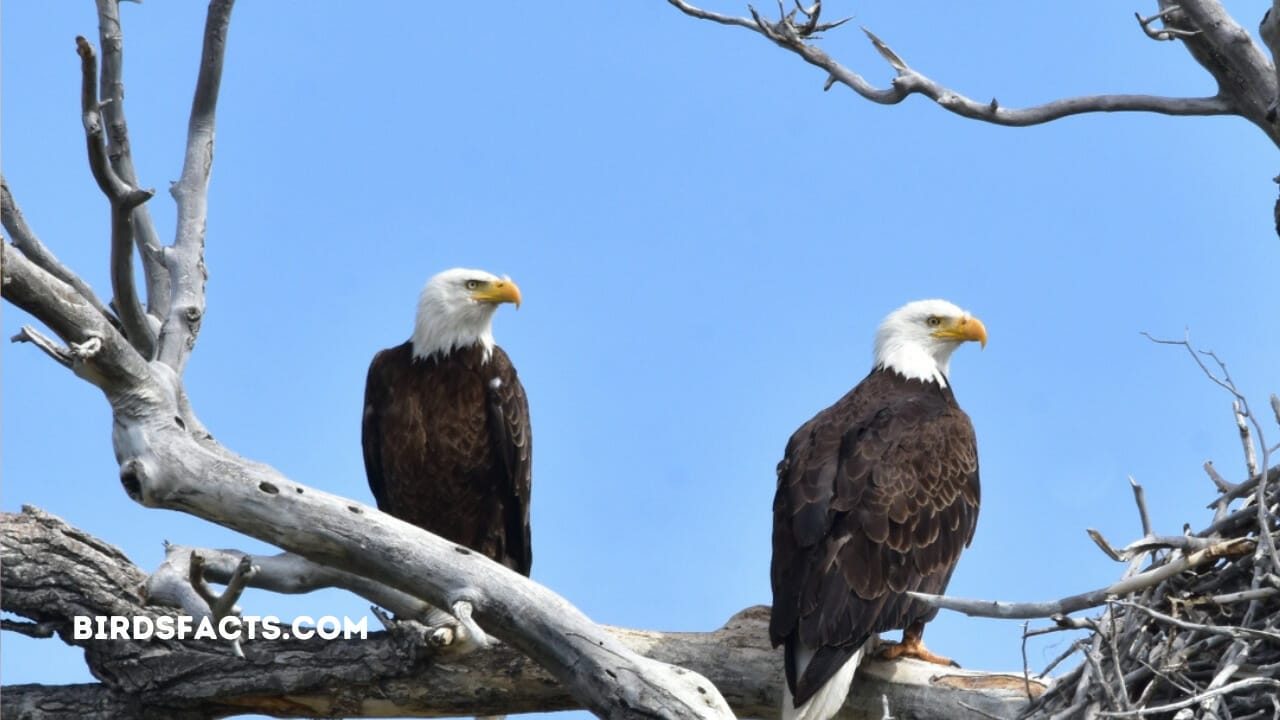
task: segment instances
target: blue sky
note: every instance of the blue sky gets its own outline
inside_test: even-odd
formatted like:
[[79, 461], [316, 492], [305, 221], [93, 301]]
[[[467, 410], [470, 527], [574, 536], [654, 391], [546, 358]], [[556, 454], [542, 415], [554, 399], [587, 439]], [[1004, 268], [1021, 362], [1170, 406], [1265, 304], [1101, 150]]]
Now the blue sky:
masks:
[[[526, 303], [499, 311], [494, 332], [515, 361], [530, 399], [534, 428], [533, 575], [602, 623], [670, 630], [712, 630], [744, 606], [768, 602], [770, 507], [776, 465], [790, 432], [865, 376], [875, 324], [891, 309], [919, 297], [947, 297], [985, 320], [991, 344], [961, 349], [952, 361], [952, 384], [978, 430], [984, 501], [976, 537], [952, 581], [951, 594], [1010, 600], [1046, 600], [1108, 584], [1122, 572], [1087, 540], [1087, 526], [1122, 544], [1141, 533], [1126, 477], [1143, 482], [1158, 532], [1207, 525], [1211, 486], [1199, 466], [1210, 458], [1232, 480], [1244, 474], [1228, 396], [1205, 380], [1181, 350], [1151, 344], [1140, 332], [1192, 340], [1218, 353], [1256, 409], [1280, 388], [1274, 327], [1274, 146], [1243, 119], [1126, 115], [1074, 117], [1037, 128], [1008, 129], [962, 120], [917, 97], [893, 107], [874, 106], [839, 88], [823, 93], [821, 73], [750, 33], [694, 20], [657, 1], [560, 6], [520, 2], [458, 15], [428, 3], [242, 3], [234, 12], [220, 102], [208, 229], [208, 313], [185, 379], [197, 413], [223, 444], [307, 484], [369, 503], [358, 440], [365, 367], [375, 351], [408, 338], [419, 286], [437, 270], [464, 265], [512, 275]], [[829, 15], [856, 14], [851, 26], [829, 33], [822, 47], [880, 86], [893, 76], [855, 25], [868, 26], [916, 68], [963, 93], [1017, 107], [1075, 94], [1118, 91], [1207, 96], [1214, 84], [1181, 47], [1143, 37], [1129, 8], [1095, 0], [1071, 11], [1019, 1], [956, 7], [920, 1], [872, 5], [831, 2]], [[162, 541], [262, 552], [273, 549], [190, 516], [140, 507], [121, 491], [110, 445], [110, 412], [100, 393], [27, 346], [3, 345], [0, 503], [8, 512], [33, 503], [119, 546], [145, 570], [160, 563]], [[3, 4], [3, 171], [26, 218], [44, 242], [107, 296], [108, 207], [88, 172], [79, 117], [77, 33], [98, 41], [92, 2]], [[179, 174], [204, 12], [199, 3], [124, 4], [126, 107], [136, 163], [163, 239], [172, 240], [174, 208], [166, 189]], [[941, 614], [926, 634], [932, 648], [980, 670], [1020, 668], [1020, 624]], [[90, 681], [78, 650], [8, 634], [3, 640], [3, 683]], [[367, 602], [336, 591], [287, 598], [253, 591], [241, 603], [256, 614], [367, 616]], [[1029, 645], [1035, 670], [1062, 651], [1062, 636]], [[31, 318], [6, 305], [0, 325], [6, 339]], [[1262, 3], [1229, 3], [1245, 27], [1255, 27]]]

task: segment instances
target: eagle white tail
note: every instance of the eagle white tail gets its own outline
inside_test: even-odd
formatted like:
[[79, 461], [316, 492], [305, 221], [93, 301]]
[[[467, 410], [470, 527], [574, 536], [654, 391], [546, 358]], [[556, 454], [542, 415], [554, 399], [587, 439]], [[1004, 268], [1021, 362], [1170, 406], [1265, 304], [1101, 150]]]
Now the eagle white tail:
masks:
[[[844, 703], [857, 668], [864, 654], [865, 645], [856, 651], [850, 659], [799, 708], [794, 707], [793, 697], [784, 678], [782, 714], [783, 720], [828, 720], [837, 714]], [[798, 647], [796, 659], [797, 675], [802, 674], [813, 656], [813, 651]]]

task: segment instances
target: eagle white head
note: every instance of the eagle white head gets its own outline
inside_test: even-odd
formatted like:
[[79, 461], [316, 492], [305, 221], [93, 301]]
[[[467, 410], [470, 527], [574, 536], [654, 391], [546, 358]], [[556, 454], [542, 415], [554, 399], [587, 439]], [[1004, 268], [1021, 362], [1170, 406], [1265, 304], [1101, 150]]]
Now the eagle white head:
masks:
[[455, 349], [478, 344], [483, 347], [485, 361], [489, 360], [494, 343], [492, 331], [492, 319], [500, 303], [510, 302], [519, 307], [521, 296], [518, 286], [506, 276], [500, 278], [486, 271], [458, 268], [453, 268], [439, 273], [431, 278], [421, 291], [412, 342], [414, 359], [426, 359], [436, 353], [445, 358]]
[[986, 329], [982, 322], [957, 306], [943, 299], [913, 301], [889, 314], [882, 322], [877, 330], [874, 352], [874, 364], [894, 371], [910, 379], [933, 380], [946, 388], [950, 356], [965, 341], [978, 341], [984, 348], [987, 341]]

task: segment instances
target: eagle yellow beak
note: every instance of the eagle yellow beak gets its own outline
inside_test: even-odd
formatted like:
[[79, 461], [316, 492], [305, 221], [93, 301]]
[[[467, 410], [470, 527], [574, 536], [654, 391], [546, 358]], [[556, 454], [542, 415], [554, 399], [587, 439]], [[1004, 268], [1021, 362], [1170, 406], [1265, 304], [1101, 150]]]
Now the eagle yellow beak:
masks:
[[983, 349], [987, 342], [987, 332], [983, 323], [976, 317], [968, 316], [948, 321], [945, 327], [932, 333], [934, 337], [959, 341], [978, 341]]
[[496, 280], [484, 284], [472, 294], [473, 299], [484, 302], [497, 303], [512, 302], [518, 309], [521, 303], [521, 294], [517, 285], [508, 279], [506, 280]]

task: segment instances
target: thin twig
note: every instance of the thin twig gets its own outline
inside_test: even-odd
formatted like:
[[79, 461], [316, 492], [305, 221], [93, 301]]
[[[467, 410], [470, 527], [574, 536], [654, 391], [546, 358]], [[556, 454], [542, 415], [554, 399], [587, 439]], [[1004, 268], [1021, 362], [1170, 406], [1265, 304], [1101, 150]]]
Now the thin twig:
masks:
[[1155, 30], [1150, 27], [1151, 23], [1158, 19], [1164, 19], [1180, 10], [1180, 6], [1174, 5], [1163, 10], [1155, 15], [1144, 17], [1139, 13], [1134, 13], [1144, 33], [1149, 37], [1158, 41], [1170, 41], [1181, 38], [1192, 37], [1199, 34], [1199, 30], [1184, 30], [1167, 26], [1159, 30]]
[[1080, 651], [1080, 644], [1078, 640], [1072, 642], [1069, 647], [1058, 656], [1053, 659], [1040, 674], [1042, 678], [1045, 677], [1060, 664], [1068, 658]]
[[1027, 643], [1028, 637], [1029, 621], [1022, 623], [1021, 652], [1025, 690], [1029, 701], [1033, 701], [1035, 696], [1032, 691], [1030, 677], [1029, 662], [1027, 652]]
[[6, 618], [0, 618], [0, 630], [11, 631], [33, 638], [43, 639], [52, 637], [57, 631], [59, 624], [55, 622], [32, 622], [13, 620]]
[[1150, 536], [1153, 534], [1151, 522], [1145, 499], [1145, 493], [1143, 487], [1130, 475], [1128, 479], [1131, 486], [1139, 512], [1144, 536]]
[[1216, 470], [1212, 461], [1206, 461], [1203, 466], [1205, 471], [1220, 492], [1226, 493], [1234, 489], [1235, 485], [1225, 480]]
[[1259, 474], [1258, 462], [1255, 448], [1245, 413], [1239, 400], [1233, 402], [1232, 409], [1242, 443], [1248, 476], [1252, 477]]
[[1111, 559], [1118, 562], [1124, 561], [1120, 554], [1105, 538], [1100, 532], [1093, 528], [1087, 528], [1086, 533], [1101, 550]]
[[1194, 630], [1198, 632], [1238, 639], [1261, 639], [1271, 642], [1280, 643], [1280, 634], [1262, 631], [1250, 628], [1230, 626], [1219, 626], [1182, 620], [1158, 611], [1141, 603], [1119, 600], [1116, 604], [1138, 610], [1161, 622], [1188, 630]]
[[1114, 610], [1109, 602], [1105, 615], [1111, 625], [1109, 631], [1103, 633], [1108, 643], [1112, 658], [1112, 670], [1117, 682], [1117, 694], [1119, 698], [1119, 704], [1122, 709], [1127, 709], [1131, 707], [1127, 696], [1125, 678], [1122, 672], [1123, 662], [1116, 637], [1118, 633]]
[[1205, 600], [1221, 605], [1231, 604], [1239, 602], [1250, 601], [1272, 597], [1280, 594], [1280, 589], [1274, 588], [1260, 588], [1243, 591], [1210, 596]]

